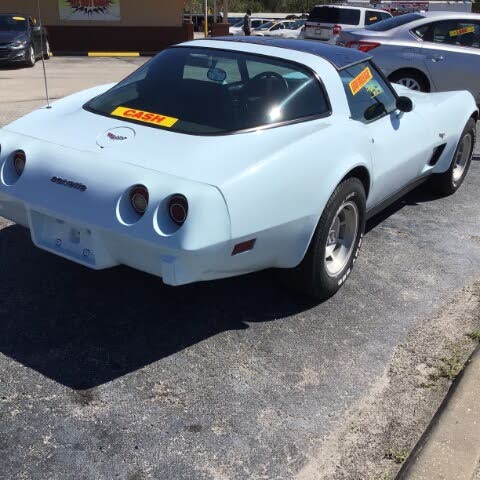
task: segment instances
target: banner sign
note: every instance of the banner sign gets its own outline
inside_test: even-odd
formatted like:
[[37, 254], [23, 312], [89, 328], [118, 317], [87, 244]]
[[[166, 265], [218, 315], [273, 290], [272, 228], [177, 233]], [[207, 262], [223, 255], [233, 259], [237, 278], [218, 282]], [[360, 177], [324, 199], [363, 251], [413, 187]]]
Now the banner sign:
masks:
[[120, 0], [59, 0], [59, 19], [67, 21], [121, 21], [120, 4]]

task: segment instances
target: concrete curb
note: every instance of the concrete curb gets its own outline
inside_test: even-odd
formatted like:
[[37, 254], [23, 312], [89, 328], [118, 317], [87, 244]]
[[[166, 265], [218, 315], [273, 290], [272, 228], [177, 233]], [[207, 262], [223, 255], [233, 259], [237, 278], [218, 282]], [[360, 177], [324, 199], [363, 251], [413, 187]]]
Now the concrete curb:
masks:
[[395, 480], [471, 480], [477, 469], [480, 457], [480, 348], [478, 346], [467, 362], [465, 368], [452, 385], [442, 404], [397, 476]]

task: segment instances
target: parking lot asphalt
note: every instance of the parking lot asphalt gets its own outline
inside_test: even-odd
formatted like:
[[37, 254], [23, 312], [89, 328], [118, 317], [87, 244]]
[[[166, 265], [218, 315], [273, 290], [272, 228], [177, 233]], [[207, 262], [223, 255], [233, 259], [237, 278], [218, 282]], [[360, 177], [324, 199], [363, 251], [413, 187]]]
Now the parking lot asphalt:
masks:
[[[288, 479], [297, 477], [314, 460], [320, 444], [344, 425], [347, 411], [363, 401], [388, 368], [395, 351], [406, 338], [459, 296], [463, 288], [480, 278], [480, 156], [476, 156], [464, 186], [451, 198], [435, 198], [424, 188], [418, 189], [369, 223], [361, 256], [347, 284], [334, 298], [320, 305], [280, 289], [270, 272], [176, 288], [164, 286], [160, 279], [125, 268], [94, 272], [34, 248], [28, 231], [0, 218], [0, 478], [11, 479], [246, 479]], [[88, 86], [117, 80], [131, 71], [138, 62], [116, 59], [54, 58], [48, 62], [52, 96], [57, 98]], [[42, 103], [41, 65], [32, 70], [0, 69], [0, 122], [2, 126]]]

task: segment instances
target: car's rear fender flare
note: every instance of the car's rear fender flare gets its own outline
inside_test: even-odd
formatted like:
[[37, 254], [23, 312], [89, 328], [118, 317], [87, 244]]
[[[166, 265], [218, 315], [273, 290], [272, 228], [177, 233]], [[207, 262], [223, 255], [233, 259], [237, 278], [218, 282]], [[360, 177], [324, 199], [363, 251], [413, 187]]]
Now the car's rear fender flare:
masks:
[[364, 187], [367, 199], [371, 188], [372, 180], [371, 166], [369, 162], [362, 158], [356, 158], [349, 169], [344, 170], [343, 175], [340, 176], [338, 181], [334, 185], [329, 194], [326, 202], [322, 205], [321, 209], [318, 213], [314, 227], [311, 231], [307, 241], [303, 246], [303, 251], [301, 257], [295, 267], [303, 260], [312, 240], [314, 234], [324, 210], [328, 200], [339, 185], [348, 178], [358, 178], [362, 183]]

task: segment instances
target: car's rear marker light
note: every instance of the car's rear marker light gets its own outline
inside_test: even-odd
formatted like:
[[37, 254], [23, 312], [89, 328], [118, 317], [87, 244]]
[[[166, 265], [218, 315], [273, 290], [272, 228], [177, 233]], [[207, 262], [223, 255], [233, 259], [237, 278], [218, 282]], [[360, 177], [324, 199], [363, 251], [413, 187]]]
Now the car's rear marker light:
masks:
[[26, 163], [26, 155], [24, 151], [20, 150], [19, 150], [14, 153], [13, 158], [13, 165], [16, 172], [18, 176], [22, 175], [24, 171]]
[[256, 239], [252, 239], [238, 244], [234, 246], [233, 250], [231, 255], [234, 256], [239, 254], [244, 253], [253, 249], [255, 245], [256, 241]]
[[130, 198], [131, 204], [133, 208], [139, 215], [143, 215], [146, 211], [148, 207], [149, 197], [148, 189], [142, 185], [135, 185], [130, 191]]
[[333, 28], [333, 35], [339, 35], [342, 29], [343, 28], [339, 25], [335, 25]]
[[188, 216], [188, 210], [189, 208], [188, 201], [184, 195], [176, 194], [171, 197], [168, 208], [170, 217], [175, 224], [182, 226], [186, 220]]
[[353, 48], [363, 52], [367, 52], [371, 50], [380, 46], [381, 46], [381, 43], [376, 42], [360, 41], [348, 41], [345, 45], [346, 48]]

